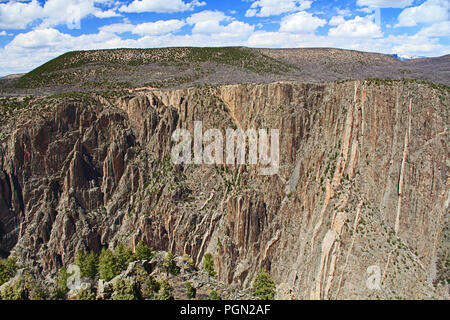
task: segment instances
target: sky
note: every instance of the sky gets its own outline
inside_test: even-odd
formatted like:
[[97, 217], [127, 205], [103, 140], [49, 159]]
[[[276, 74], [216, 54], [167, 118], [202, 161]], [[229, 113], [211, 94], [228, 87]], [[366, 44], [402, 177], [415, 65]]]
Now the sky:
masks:
[[240, 46], [277, 48], [330, 47], [413, 56], [438, 56], [450, 54], [450, 0], [247, 0], [30, 0], [26, 1], [12, 0], [0, 0], [0, 76], [17, 73], [27, 72], [47, 61], [69, 51], [112, 48], [141, 48], [187, 46]]

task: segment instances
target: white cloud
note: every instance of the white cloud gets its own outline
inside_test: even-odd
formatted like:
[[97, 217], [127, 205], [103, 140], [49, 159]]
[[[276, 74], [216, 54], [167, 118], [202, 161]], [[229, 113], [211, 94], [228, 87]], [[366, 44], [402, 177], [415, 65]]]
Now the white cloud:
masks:
[[195, 0], [191, 2], [187, 3], [181, 0], [135, 0], [127, 5], [122, 5], [119, 9], [119, 11], [124, 12], [134, 12], [138, 13], [143, 12], [155, 12], [160, 13], [181, 12], [185, 11], [192, 10], [196, 7], [203, 6], [207, 4], [201, 1]]
[[430, 37], [448, 37], [450, 34], [450, 21], [446, 21], [444, 22], [436, 23], [422, 29], [417, 33], [417, 36]]
[[358, 11], [370, 14], [374, 12], [375, 10], [375, 8], [363, 7], [365, 8], [358, 8], [357, 11]]
[[380, 28], [373, 20], [374, 16], [367, 16], [363, 17], [357, 16], [353, 19], [349, 20], [342, 19], [338, 17], [330, 20], [331, 23], [337, 27], [329, 29], [328, 35], [334, 37], [374, 38], [384, 36]]
[[136, 26], [132, 24], [128, 23], [115, 23], [117, 24], [112, 24], [104, 26], [99, 28], [100, 31], [119, 34], [127, 32], [131, 32]]
[[8, 33], [4, 30], [0, 32], [0, 36], [10, 36], [13, 35]]
[[99, 29], [100, 31], [117, 34], [121, 34], [127, 32], [143, 36], [148, 35], [162, 35], [177, 31], [187, 24], [181, 20], [171, 19], [173, 20], [162, 20], [154, 22], [149, 22], [135, 25], [128, 23], [118, 23], [104, 26]]
[[34, 0], [28, 3], [14, 2], [0, 3], [0, 28], [9, 29], [23, 29], [33, 21], [38, 18], [42, 16], [42, 8], [37, 1], [38, 0]]
[[357, 3], [358, 6], [365, 6], [381, 8], [404, 8], [411, 5], [413, 2], [413, 0], [394, 0], [396, 1], [388, 0], [358, 0]]
[[399, 22], [395, 27], [400, 27], [415, 26], [420, 23], [434, 23], [442, 21], [446, 21], [450, 20], [450, 17], [449, 13], [450, 9], [450, 1], [446, 0], [429, 0], [418, 6], [404, 9], [400, 14], [398, 18]]
[[99, 10], [94, 13], [94, 15], [98, 18], [106, 18], [117, 17], [122, 16], [122, 15], [118, 13], [114, 10], [112, 9], [108, 9], [110, 10], [103, 11]]
[[352, 38], [332, 37], [313, 34], [297, 34], [277, 32], [272, 32], [258, 31], [253, 33], [247, 41], [247, 45], [251, 47], [291, 48], [329, 47], [364, 51], [369, 52], [376, 52], [390, 54], [395, 53], [414, 56], [438, 56], [450, 54], [450, 45], [441, 45], [437, 39], [432, 39], [415, 35], [411, 36], [406, 35], [400, 36], [391, 36], [383, 38]]
[[54, 26], [62, 24], [66, 24], [70, 28], [80, 28], [80, 21], [87, 16], [93, 15], [99, 18], [106, 18], [118, 15], [111, 9], [104, 11], [94, 5], [99, 4], [107, 4], [110, 0], [47, 0], [43, 6], [36, 0], [30, 2], [14, 2], [0, 3], [0, 28], [9, 29], [24, 29], [35, 21], [42, 21], [41, 27], [45, 27]]
[[137, 25], [132, 31], [132, 33], [140, 35], [160, 35], [169, 33], [177, 31], [182, 28], [186, 23], [183, 21], [173, 19], [173, 20], [160, 21], [154, 22], [150, 22]]
[[337, 16], [333, 16], [328, 23], [331, 26], [337, 26], [341, 24], [345, 23], [345, 19], [344, 16], [339, 15]]
[[337, 11], [338, 15], [346, 17], [349, 16], [353, 15], [352, 14], [351, 10], [347, 9], [337, 9]]
[[245, 15], [248, 17], [256, 16], [259, 17], [265, 17], [279, 15], [285, 13], [294, 12], [304, 10], [310, 8], [313, 1], [305, 0], [257, 0], [252, 3], [251, 7], [247, 11]]
[[186, 19], [187, 23], [194, 25], [199, 23], [211, 21], [215, 21], [219, 22], [224, 21], [228, 21], [232, 19], [231, 17], [227, 16], [222, 12], [218, 11], [214, 11], [207, 10], [200, 12], [192, 15]]
[[326, 20], [316, 17], [311, 14], [304, 11], [300, 12], [283, 17], [281, 23], [280, 28], [280, 32], [301, 33], [305, 33], [314, 32], [317, 28], [326, 25]]
[[[237, 38], [242, 39], [248, 37], [253, 31], [255, 27], [240, 21], [234, 21], [234, 18], [227, 16], [222, 12], [218, 11], [211, 11], [207, 10], [194, 14], [190, 17], [186, 19], [187, 23], [193, 25], [192, 34], [202, 34], [206, 35], [210, 34], [217, 38]], [[222, 23], [231, 22], [226, 25]]]

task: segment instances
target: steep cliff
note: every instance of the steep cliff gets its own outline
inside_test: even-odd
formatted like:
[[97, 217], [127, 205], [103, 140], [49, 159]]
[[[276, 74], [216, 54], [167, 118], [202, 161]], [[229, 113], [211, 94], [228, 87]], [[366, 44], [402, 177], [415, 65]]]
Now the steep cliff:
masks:
[[[450, 201], [449, 158], [449, 88], [413, 81], [374, 81], [314, 84], [289, 82], [194, 87], [183, 89], [141, 91], [115, 97], [93, 94], [78, 96], [63, 95], [22, 101], [4, 112], [0, 136], [0, 253], [4, 256], [13, 255], [49, 274], [71, 261], [77, 248], [98, 251], [104, 246], [114, 247], [119, 241], [134, 246], [141, 240], [156, 249], [190, 254], [196, 265], [200, 265], [205, 252], [213, 253], [220, 280], [245, 288], [249, 287], [260, 267], [269, 270], [277, 285], [277, 297], [282, 299], [405, 298], [445, 297], [448, 293], [448, 206]], [[174, 165], [170, 160], [172, 132], [177, 128], [192, 130], [196, 120], [203, 120], [203, 128], [280, 128], [280, 169], [277, 175], [261, 177], [257, 166]], [[379, 289], [369, 285], [372, 275], [370, 270], [380, 271]]]

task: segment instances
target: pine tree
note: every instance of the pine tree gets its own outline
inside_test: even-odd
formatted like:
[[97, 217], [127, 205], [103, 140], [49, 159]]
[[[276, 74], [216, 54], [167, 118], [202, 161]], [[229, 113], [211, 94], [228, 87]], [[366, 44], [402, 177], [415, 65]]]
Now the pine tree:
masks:
[[186, 295], [191, 299], [195, 298], [196, 294], [196, 289], [192, 286], [191, 282], [187, 281], [183, 284], [185, 284], [186, 290]]
[[173, 288], [169, 283], [169, 282], [165, 280], [161, 280], [160, 282], [159, 280], [159, 289], [158, 293], [155, 296], [155, 300], [172, 300], [173, 298], [172, 294], [173, 290]]
[[85, 268], [87, 255], [85, 251], [86, 250], [80, 249], [78, 250], [77, 251], [75, 255], [74, 262], [75, 266], [76, 264], [80, 269], [81, 277], [86, 277], [85, 272]]
[[258, 274], [253, 284], [254, 294], [262, 300], [273, 300], [275, 296], [275, 289], [276, 287], [274, 281], [272, 280], [270, 276], [265, 270], [261, 269]]
[[115, 300], [137, 300], [136, 290], [134, 284], [130, 281], [119, 278], [113, 282], [113, 287], [114, 292], [111, 299]]
[[121, 243], [119, 243], [115, 249], [115, 250], [114, 254], [116, 259], [117, 265], [120, 271], [126, 270], [129, 264], [129, 263], [133, 261], [133, 254], [131, 248], [127, 247], [126, 247]]
[[99, 270], [100, 278], [109, 281], [119, 274], [119, 270], [118, 268], [116, 259], [112, 251], [108, 249], [103, 248], [100, 255], [99, 260]]
[[135, 252], [134, 259], [137, 260], [151, 260], [153, 255], [151, 249], [147, 246], [145, 245], [143, 241], [140, 241], [136, 247]]
[[6, 282], [15, 275], [18, 268], [17, 262], [16, 258], [10, 258], [6, 259], [0, 259], [0, 286]]
[[60, 270], [59, 273], [59, 275], [57, 283], [57, 290], [56, 295], [57, 293], [57, 298], [63, 299], [68, 291], [67, 282], [68, 278], [72, 275], [71, 274], [67, 272], [67, 268], [63, 266]]
[[213, 290], [211, 290], [208, 296], [209, 298], [209, 300], [221, 300], [221, 298], [219, 294], [218, 295], [217, 291]]
[[79, 250], [78, 250], [76, 254], [74, 263], [80, 268], [80, 274], [82, 278], [89, 278], [94, 279], [97, 277], [98, 271], [98, 256], [93, 252], [92, 251], [88, 254], [87, 255], [85, 251], [81, 249]]
[[87, 256], [85, 262], [85, 276], [94, 279], [97, 277], [98, 273], [98, 266], [99, 260], [98, 255], [91, 251]]
[[173, 275], [177, 275], [179, 273], [179, 269], [176, 265], [173, 254], [169, 251], [166, 256], [164, 261], [163, 266], [166, 271], [167, 275], [169, 275], [169, 273]]
[[204, 255], [204, 259], [203, 266], [204, 270], [207, 272], [209, 277], [215, 277], [216, 273], [216, 272], [214, 269], [214, 262], [211, 254], [209, 253], [208, 253]]

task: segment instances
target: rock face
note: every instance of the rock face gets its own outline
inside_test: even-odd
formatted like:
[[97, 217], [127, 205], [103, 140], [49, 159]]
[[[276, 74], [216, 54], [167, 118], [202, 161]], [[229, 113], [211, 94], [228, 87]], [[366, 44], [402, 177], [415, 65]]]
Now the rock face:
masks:
[[[0, 145], [0, 252], [3, 256], [16, 255], [25, 262], [38, 266], [43, 274], [50, 274], [62, 265], [72, 262], [76, 248], [98, 251], [104, 246], [114, 246], [119, 242], [133, 245], [142, 240], [155, 249], [191, 254], [196, 265], [201, 265], [203, 254], [210, 252], [214, 257], [219, 279], [242, 288], [249, 288], [260, 267], [269, 270], [277, 285], [277, 297], [282, 299], [413, 298], [448, 297], [448, 288], [441, 282], [448, 278], [448, 206], [450, 201], [449, 156], [449, 93], [447, 89], [432, 88], [425, 84], [397, 82], [375, 83], [358, 81], [341, 83], [312, 84], [287, 82], [145, 91], [110, 100], [96, 96], [82, 99], [56, 99], [46, 102], [46, 108], [37, 108], [3, 124]], [[277, 175], [261, 177], [257, 166], [173, 165], [170, 159], [172, 133], [177, 127], [192, 130], [196, 120], [203, 121], [203, 128], [280, 128], [280, 169]]]

